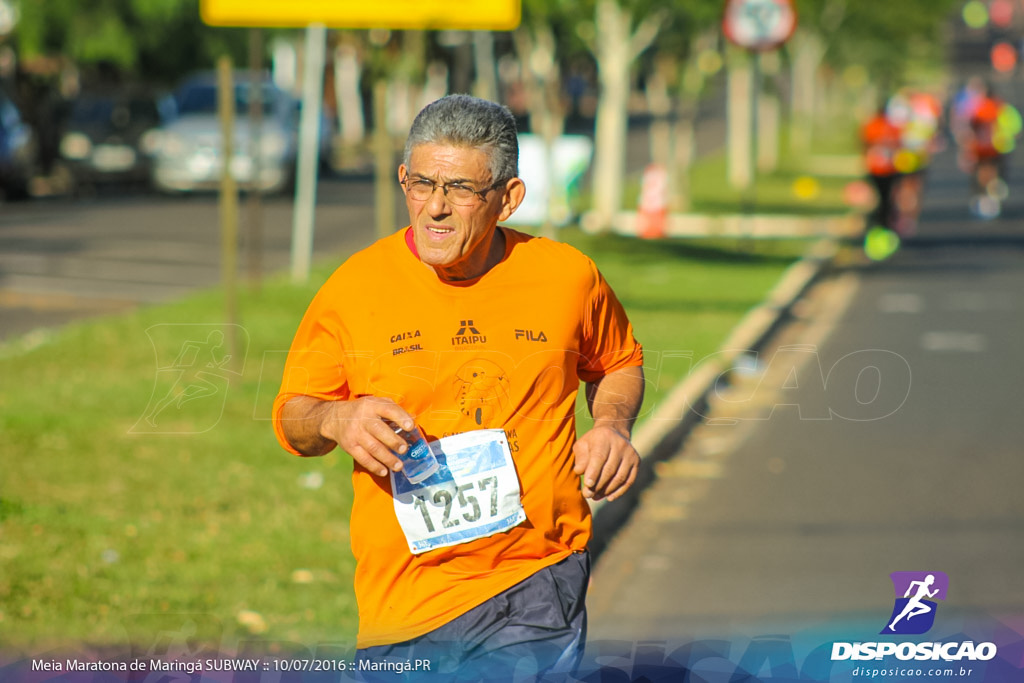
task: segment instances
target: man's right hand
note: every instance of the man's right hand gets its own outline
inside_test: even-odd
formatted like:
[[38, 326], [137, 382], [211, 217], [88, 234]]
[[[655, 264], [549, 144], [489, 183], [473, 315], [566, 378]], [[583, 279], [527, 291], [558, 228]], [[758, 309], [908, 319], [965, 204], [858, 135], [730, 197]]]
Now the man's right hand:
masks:
[[409, 446], [384, 420], [389, 420], [404, 429], [412, 429], [415, 424], [412, 416], [390, 398], [367, 396], [351, 400], [326, 401], [307, 396], [297, 396], [288, 401], [282, 410], [281, 424], [290, 444], [305, 455], [322, 455], [332, 450], [335, 444], [339, 446], [368, 471], [379, 476], [385, 476], [389, 469], [397, 472], [402, 470], [402, 461], [391, 451], [404, 452]]

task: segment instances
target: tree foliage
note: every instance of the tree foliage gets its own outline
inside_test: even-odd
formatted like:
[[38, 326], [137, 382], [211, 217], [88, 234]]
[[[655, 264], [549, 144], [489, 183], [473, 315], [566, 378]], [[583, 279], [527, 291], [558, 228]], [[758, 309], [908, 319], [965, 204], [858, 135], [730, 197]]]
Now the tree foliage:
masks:
[[[687, 58], [696, 37], [719, 22], [722, 14], [723, 0], [676, 0], [672, 3], [661, 0], [625, 0], [621, 4], [630, 11], [635, 26], [647, 17], [657, 16], [661, 23], [661, 28], [649, 52], [670, 55], [676, 58]], [[523, 0], [523, 23], [550, 26], [557, 38], [560, 59], [567, 61], [592, 55], [595, 47], [593, 43], [596, 33], [595, 20], [597, 0]]]
[[839, 68], [854, 64], [865, 67], [873, 80], [897, 85], [905, 78], [909, 67], [917, 60], [940, 62], [944, 43], [942, 32], [949, 22], [952, 11], [962, 3], [958, 0], [900, 0], [896, 2], [853, 0], [795, 0], [801, 28], [813, 31], [823, 40], [826, 48], [824, 61]]
[[111, 66], [124, 73], [151, 81], [171, 83], [188, 71], [211, 68], [220, 55], [231, 54], [239, 64], [245, 58], [247, 41], [245, 30], [205, 26], [199, 17], [199, 0], [19, 0], [20, 19], [15, 29], [14, 38], [20, 57], [25, 60], [41, 57], [64, 57], [84, 68], [103, 64]]

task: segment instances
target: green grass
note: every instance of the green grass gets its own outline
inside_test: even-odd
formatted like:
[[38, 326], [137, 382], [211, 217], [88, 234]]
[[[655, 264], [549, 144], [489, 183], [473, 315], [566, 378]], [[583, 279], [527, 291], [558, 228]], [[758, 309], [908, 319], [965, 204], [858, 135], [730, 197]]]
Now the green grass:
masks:
[[[794, 155], [789, 149], [788, 128], [784, 127], [780, 132], [778, 164], [773, 171], [759, 171], [756, 175], [752, 190], [736, 190], [729, 183], [726, 151], [719, 151], [696, 160], [689, 170], [690, 213], [733, 214], [740, 212], [801, 215], [842, 214], [850, 210], [843, 198], [843, 191], [847, 184], [860, 176], [823, 176], [815, 173], [812, 159], [804, 155]], [[859, 155], [856, 121], [830, 122], [829, 130], [816, 130], [812, 143], [811, 156], [849, 156], [855, 158]], [[623, 206], [628, 209], [637, 207], [642, 177], [637, 173], [626, 181]], [[802, 195], [796, 191], [796, 181], [810, 177], [817, 186], [816, 193]], [[585, 205], [587, 198], [581, 198], [580, 203]]]
[[[348, 468], [337, 453], [322, 459], [299, 460], [283, 453], [272, 437], [267, 415], [281, 371], [281, 356], [314, 289], [275, 282], [259, 294], [243, 298], [242, 317], [249, 344], [241, 374], [228, 374], [230, 383], [214, 402], [195, 401], [155, 428], [137, 426], [152, 398], [171, 389], [173, 372], [157, 372], [157, 366], [167, 366], [186, 340], [202, 338], [223, 320], [223, 306], [217, 293], [201, 294], [180, 303], [105, 320], [73, 325], [39, 348], [0, 360], [0, 431], [3, 435], [0, 540], [0, 639], [6, 645], [60, 642], [121, 642], [133, 622], [164, 630], [181, 615], [193, 615], [198, 638], [215, 643], [221, 633], [239, 632], [238, 617], [255, 611], [267, 624], [266, 634], [281, 638], [350, 636], [354, 615], [347, 519], [350, 497]], [[320, 488], [302, 486], [323, 476]], [[321, 282], [327, 270], [314, 275]]]
[[[253, 638], [304, 644], [354, 642], [356, 619], [347, 520], [351, 503], [350, 462], [338, 452], [316, 459], [298, 459], [284, 453], [273, 438], [268, 416], [290, 340], [308, 301], [338, 261], [333, 260], [315, 269], [308, 286], [296, 286], [281, 278], [267, 283], [261, 292], [241, 294], [237, 359], [229, 371], [209, 370], [220, 385], [211, 397], [196, 399], [155, 416], [156, 427], [142, 420], [150, 405], [175, 387], [174, 359], [187, 341], [202, 341], [225, 321], [219, 292], [203, 292], [180, 302], [72, 325], [48, 337], [29, 337], [0, 348], [0, 644], [37, 652], [49, 647], [136, 643], [145, 650], [162, 634], [185, 631], [196, 641], [215, 646]], [[744, 314], [759, 302], [804, 245], [797, 243], [748, 244], [752, 251], [738, 252], [732, 242], [639, 241], [566, 230], [562, 236], [594, 257], [627, 308], [647, 352], [647, 407], [653, 406], [699, 359], [712, 352]]]
[[[696, 213], [727, 214], [747, 210], [753, 213], [806, 215], [819, 215], [823, 213], [844, 213], [850, 209], [843, 203], [842, 192], [852, 178], [840, 177], [814, 177], [801, 169], [783, 168], [770, 173], [757, 174], [752, 193], [732, 189], [727, 180], [727, 162], [724, 155], [715, 155], [703, 160], [695, 165], [691, 177], [693, 199], [691, 210]], [[798, 196], [794, 188], [799, 179], [812, 178], [817, 187], [816, 193], [806, 198]]]
[[716, 350], [746, 312], [761, 302], [787, 266], [807, 248], [807, 243], [799, 240], [758, 241], [716, 240], [669, 240], [645, 241], [616, 236], [589, 236], [582, 233], [565, 231], [562, 237], [590, 255], [596, 262], [629, 313], [636, 337], [644, 345], [647, 386], [640, 421], [652, 411], [687, 372]]

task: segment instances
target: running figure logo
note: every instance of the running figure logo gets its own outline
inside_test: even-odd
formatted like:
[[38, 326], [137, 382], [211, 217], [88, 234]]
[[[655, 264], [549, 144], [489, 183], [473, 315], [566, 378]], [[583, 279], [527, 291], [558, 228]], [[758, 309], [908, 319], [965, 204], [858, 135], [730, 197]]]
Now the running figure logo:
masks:
[[887, 626], [879, 633], [909, 635], [924, 634], [933, 626], [937, 608], [936, 600], [945, 600], [949, 582], [948, 576], [944, 572], [934, 571], [930, 572], [895, 572], [890, 575], [896, 595], [895, 604]]
[[[226, 401], [228, 388], [240, 375], [248, 339], [243, 329], [238, 326], [193, 324], [161, 324], [145, 330], [156, 352], [157, 362], [153, 393], [139, 421], [130, 429], [130, 433], [166, 433], [188, 434], [201, 433], [213, 428], [219, 421]], [[228, 332], [234, 334], [241, 359], [232, 359], [226, 337]]]

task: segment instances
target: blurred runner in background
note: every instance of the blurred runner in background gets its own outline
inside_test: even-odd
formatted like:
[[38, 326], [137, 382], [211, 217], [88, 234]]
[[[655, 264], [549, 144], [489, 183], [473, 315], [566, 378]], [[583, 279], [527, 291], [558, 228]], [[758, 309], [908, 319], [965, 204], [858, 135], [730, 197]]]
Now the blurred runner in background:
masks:
[[915, 231], [920, 210], [925, 176], [932, 154], [936, 152], [940, 143], [938, 134], [942, 108], [938, 98], [932, 94], [924, 91], [902, 90], [890, 98], [886, 108], [887, 116], [900, 130], [900, 148], [896, 155], [894, 162], [901, 177], [896, 189], [895, 201], [899, 214], [894, 228], [901, 237], [906, 237]]
[[860, 133], [866, 169], [878, 196], [877, 206], [868, 217], [869, 228], [877, 226], [895, 231], [894, 198], [894, 186], [899, 176], [895, 163], [896, 156], [900, 149], [901, 130], [888, 118], [885, 106], [880, 106], [873, 117], [861, 127]]
[[[967, 137], [971, 135], [970, 127], [970, 118], [979, 101], [984, 95], [986, 87], [984, 79], [978, 76], [973, 76], [965, 82], [963, 86], [954, 97], [950, 105], [949, 122], [949, 131], [951, 137], [962, 151]], [[960, 168], [967, 173], [969, 167], [964, 164], [964, 158], [962, 153], [959, 158]]]
[[986, 84], [983, 92], [971, 99], [965, 98], [963, 116], [965, 123], [959, 140], [961, 147], [961, 166], [971, 179], [971, 192], [970, 209], [974, 215], [988, 219], [997, 217], [1001, 214], [1002, 202], [1008, 197], [1008, 186], [1006, 182], [1007, 160], [1015, 145], [1015, 141], [1022, 128], [1021, 116], [1017, 109], [1000, 98], [991, 84]]
[[864, 246], [866, 254], [875, 261], [887, 258], [899, 248], [901, 238], [914, 233], [921, 206], [925, 172], [933, 155], [944, 144], [939, 133], [942, 116], [942, 103], [934, 94], [921, 90], [902, 90], [892, 96], [861, 128], [860, 133], [866, 168], [878, 194], [877, 207], [870, 215]]

